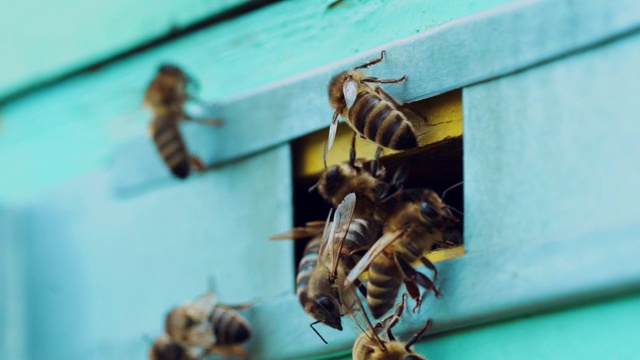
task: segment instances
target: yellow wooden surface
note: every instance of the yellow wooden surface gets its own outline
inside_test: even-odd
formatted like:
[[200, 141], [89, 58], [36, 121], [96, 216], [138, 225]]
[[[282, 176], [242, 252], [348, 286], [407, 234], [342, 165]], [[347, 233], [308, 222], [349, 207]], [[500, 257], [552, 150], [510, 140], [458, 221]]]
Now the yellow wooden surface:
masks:
[[[446, 138], [461, 136], [463, 131], [462, 122], [462, 111], [461, 90], [456, 90], [435, 97], [413, 103], [407, 105], [410, 109], [426, 117], [426, 121], [414, 121], [413, 124], [415, 128], [420, 146], [435, 143]], [[327, 128], [308, 135], [293, 142], [294, 164], [295, 177], [302, 177], [318, 173], [323, 170], [323, 148], [328, 136], [328, 128]], [[338, 128], [335, 142], [331, 150], [327, 155], [327, 165], [332, 165], [348, 160], [353, 132], [348, 125], [341, 123]], [[356, 142], [357, 156], [372, 159], [377, 147], [373, 142], [357, 137]], [[385, 154], [398, 153], [396, 151], [385, 149]], [[326, 119], [328, 125], [330, 119]]]

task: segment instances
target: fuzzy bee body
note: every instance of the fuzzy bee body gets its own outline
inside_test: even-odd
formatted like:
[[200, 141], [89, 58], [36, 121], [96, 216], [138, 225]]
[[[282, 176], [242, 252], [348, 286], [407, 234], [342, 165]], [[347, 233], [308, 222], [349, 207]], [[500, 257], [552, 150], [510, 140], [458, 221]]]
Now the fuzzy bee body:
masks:
[[179, 128], [179, 123], [184, 120], [189, 120], [217, 125], [221, 120], [208, 120], [194, 119], [185, 113], [185, 104], [191, 97], [187, 89], [188, 85], [192, 83], [192, 79], [182, 70], [176, 66], [165, 64], [160, 67], [156, 75], [147, 88], [144, 95], [144, 105], [150, 110], [152, 117], [149, 126], [149, 132], [163, 161], [169, 170], [180, 180], [189, 177], [191, 165], [195, 166], [197, 170], [203, 171], [205, 167], [198, 159], [190, 154], [187, 149]]
[[173, 340], [167, 334], [163, 334], [154, 340], [148, 355], [149, 360], [197, 360], [199, 357], [189, 349], [184, 347]]
[[383, 51], [380, 58], [361, 65], [352, 70], [344, 71], [331, 79], [328, 89], [330, 102], [335, 111], [329, 141], [329, 148], [333, 141], [338, 114], [358, 135], [376, 143], [381, 146], [397, 150], [404, 150], [413, 148], [418, 146], [416, 134], [407, 114], [411, 112], [378, 85], [380, 83], [396, 83], [406, 80], [406, 75], [397, 80], [382, 80], [368, 76], [357, 69], [364, 68], [381, 61], [384, 55]]
[[235, 310], [249, 306], [245, 304], [237, 306], [218, 304], [213, 293], [209, 292], [199, 298], [177, 307], [170, 311], [165, 320], [165, 329], [167, 334], [177, 343], [185, 348], [200, 347], [206, 355], [215, 353], [240, 355], [248, 359], [248, 355], [239, 345], [249, 340], [251, 336], [251, 328], [249, 323]]
[[348, 193], [354, 193], [357, 199], [354, 211], [354, 218], [370, 219], [380, 224], [384, 223], [385, 211], [380, 204], [383, 198], [387, 195], [389, 191], [395, 184], [390, 184], [384, 180], [386, 173], [384, 168], [376, 162], [376, 166], [365, 166], [365, 159], [356, 159], [352, 161], [346, 161], [337, 165], [329, 166], [320, 176], [317, 188], [320, 195], [328, 202], [334, 206], [338, 206]]
[[385, 314], [393, 305], [402, 282], [406, 284], [410, 296], [420, 305], [419, 285], [438, 294], [437, 289], [431, 279], [415, 270], [412, 264], [419, 261], [434, 272], [434, 278], [438, 275], [435, 266], [423, 255], [437, 246], [445, 246], [445, 235], [454, 225], [457, 221], [448, 208], [436, 193], [430, 190], [414, 190], [400, 192], [390, 200], [388, 205], [391, 209], [391, 214], [385, 224], [383, 231], [383, 235], [362, 258], [347, 277], [347, 283], [354, 281], [364, 270], [368, 269], [370, 278], [367, 288], [367, 298], [372, 316], [377, 319]]
[[395, 313], [390, 315], [383, 320], [379, 322], [372, 328], [367, 320], [368, 330], [366, 325], [360, 324], [359, 325], [363, 332], [359, 334], [354, 342], [352, 350], [352, 360], [427, 360], [423, 356], [414, 352], [412, 347], [419, 338], [431, 325], [431, 319], [427, 320], [425, 326], [411, 337], [406, 343], [396, 339], [392, 332], [392, 328], [399, 322], [405, 307], [405, 296], [403, 296], [401, 301], [396, 307]]
[[[299, 264], [296, 284], [298, 298], [306, 313], [316, 320], [336, 329], [342, 330], [341, 316], [354, 311], [355, 293], [347, 292], [342, 286], [345, 278], [353, 266], [359, 261], [361, 254], [365, 252], [379, 236], [381, 230], [375, 223], [364, 219], [353, 219], [350, 223], [342, 246], [338, 254], [320, 256], [319, 252], [321, 248], [323, 237], [319, 236], [312, 239], [305, 249], [304, 255]], [[335, 272], [332, 268], [332, 256], [338, 256]], [[328, 252], [335, 249], [327, 249]]]
[[169, 113], [155, 117], [150, 124], [150, 129], [151, 135], [163, 161], [173, 174], [180, 179], [186, 178], [190, 173], [190, 165], [189, 154], [178, 127], [178, 123], [179, 115]]
[[219, 305], [215, 307], [213, 312], [210, 317], [214, 332], [217, 339], [216, 346], [224, 346], [240, 344], [249, 340], [251, 336], [251, 328], [249, 324], [238, 312], [227, 306], [223, 305]]

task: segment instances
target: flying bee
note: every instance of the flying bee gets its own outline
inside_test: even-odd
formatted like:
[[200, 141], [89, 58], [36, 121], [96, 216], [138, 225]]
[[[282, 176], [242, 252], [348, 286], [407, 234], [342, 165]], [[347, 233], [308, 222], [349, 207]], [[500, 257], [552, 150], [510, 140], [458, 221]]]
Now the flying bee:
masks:
[[335, 111], [332, 119], [327, 147], [330, 150], [335, 138], [338, 116], [341, 116], [344, 120], [357, 134], [376, 143], [381, 146], [397, 150], [403, 150], [413, 148], [418, 146], [416, 134], [408, 115], [417, 116], [381, 88], [378, 84], [391, 83], [399, 83], [407, 79], [406, 74], [399, 79], [385, 80], [368, 76], [359, 70], [373, 65], [382, 61], [385, 54], [382, 50], [380, 57], [339, 74], [331, 79], [328, 89], [329, 101]]
[[189, 176], [192, 165], [198, 171], [203, 172], [207, 167], [196, 157], [189, 154], [179, 128], [179, 122], [183, 120], [190, 120], [216, 126], [221, 124], [221, 120], [214, 120], [196, 119], [188, 115], [185, 111], [185, 103], [192, 98], [187, 89], [194, 82], [184, 71], [174, 65], [165, 64], [160, 67], [156, 75], [147, 88], [144, 95], [144, 104], [153, 115], [149, 125], [149, 132], [165, 164], [177, 178], [184, 179]]
[[434, 272], [434, 281], [437, 276], [437, 268], [423, 255], [438, 246], [447, 248], [446, 238], [453, 228], [458, 227], [459, 221], [451, 212], [449, 208], [433, 190], [404, 190], [385, 201], [385, 205], [391, 208], [390, 215], [384, 225], [383, 234], [360, 260], [346, 278], [345, 286], [355, 282], [361, 273], [368, 268], [367, 300], [372, 316], [377, 319], [386, 313], [393, 305], [402, 282], [405, 283], [408, 293], [416, 302], [416, 308], [420, 306], [420, 294], [418, 285], [434, 292], [437, 297], [439, 293], [433, 281], [423, 274], [414, 269], [413, 264], [419, 261]]
[[149, 360], [198, 360], [200, 357], [189, 348], [184, 347], [173, 340], [169, 335], [165, 333], [154, 340], [148, 355]]
[[209, 292], [192, 302], [189, 302], [175, 308], [167, 315], [164, 328], [171, 338], [184, 347], [192, 347], [196, 346], [202, 348], [207, 355], [217, 353], [238, 355], [248, 359], [248, 353], [239, 345], [249, 340], [251, 336], [251, 328], [248, 322], [236, 310], [243, 309], [250, 305], [244, 304], [233, 306], [218, 304], [213, 292]]
[[[380, 227], [373, 221], [359, 218], [353, 219], [356, 200], [355, 194], [348, 194], [338, 206], [332, 221], [330, 212], [323, 230], [319, 230], [318, 222], [309, 223], [306, 228], [297, 228], [288, 233], [271, 237], [276, 239], [314, 236], [312, 240], [308, 243], [298, 267], [298, 274], [296, 278], [296, 290], [298, 298], [306, 313], [317, 321], [311, 325], [321, 322], [338, 330], [343, 330], [341, 316], [360, 310], [356, 303], [357, 294], [351, 289], [347, 289], [342, 285], [346, 276], [360, 258], [380, 235], [381, 231]], [[366, 291], [362, 284], [356, 281], [356, 285], [362, 292]]]
[[[429, 329], [432, 323], [430, 319], [426, 322], [425, 326], [410, 338], [406, 343], [396, 340], [391, 331], [393, 327], [397, 324], [404, 310], [405, 296], [403, 295], [401, 303], [397, 305], [395, 313], [390, 315], [382, 321], [378, 323], [374, 328], [366, 317], [369, 329], [364, 328], [362, 333], [355, 340], [352, 351], [352, 360], [426, 360], [426, 358], [414, 352], [412, 347], [424, 332]], [[383, 335], [386, 339], [382, 339], [379, 334], [384, 329]]]

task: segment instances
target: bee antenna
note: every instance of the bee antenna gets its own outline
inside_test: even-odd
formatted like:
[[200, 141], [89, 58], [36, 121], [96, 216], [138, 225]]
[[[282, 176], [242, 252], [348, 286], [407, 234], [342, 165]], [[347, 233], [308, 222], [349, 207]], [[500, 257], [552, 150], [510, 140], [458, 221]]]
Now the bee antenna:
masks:
[[322, 157], [323, 155], [323, 162], [324, 168], [326, 171], [327, 167], [327, 162], [328, 150], [328, 146], [327, 142], [323, 142], [323, 152]]
[[461, 181], [451, 186], [443, 191], [441, 199], [444, 201], [444, 199], [447, 193], [451, 190], [463, 184], [463, 181]]
[[315, 328], [314, 325], [318, 324], [320, 321], [318, 320], [310, 324], [310, 326], [313, 330], [318, 336], [325, 344], [329, 344], [328, 343], [322, 336]]
[[319, 181], [317, 182], [312, 186], [308, 189], [309, 194], [310, 193], [318, 188], [319, 185]]
[[449, 205], [444, 205], [448, 208], [456, 213], [461, 216], [464, 216], [464, 213], [454, 207]]

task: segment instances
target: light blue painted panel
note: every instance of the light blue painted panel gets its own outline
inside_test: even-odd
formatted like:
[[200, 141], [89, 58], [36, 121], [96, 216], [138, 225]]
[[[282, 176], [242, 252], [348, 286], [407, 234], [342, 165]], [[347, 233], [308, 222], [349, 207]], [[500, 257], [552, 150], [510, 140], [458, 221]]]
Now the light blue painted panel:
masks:
[[519, 246], [551, 237], [572, 236], [626, 225], [640, 220], [640, 209], [635, 205], [640, 199], [640, 142], [639, 103], [640, 77], [637, 66], [640, 55], [640, 36], [633, 36], [592, 51], [565, 59], [509, 77], [464, 89], [463, 95], [465, 128], [464, 158], [465, 192], [465, 236], [470, 240], [464, 244], [472, 252], [495, 251], [500, 248]]
[[18, 209], [0, 205], [0, 359], [24, 359], [26, 352], [26, 320], [27, 312], [25, 292], [26, 280], [24, 275], [25, 271], [23, 256], [17, 249], [21, 240], [20, 223], [20, 213]]
[[[332, 114], [326, 95], [326, 86], [336, 73], [377, 57], [382, 49], [387, 49], [387, 59], [370, 70], [373, 74], [382, 78], [398, 78], [404, 73], [410, 79], [400, 85], [391, 85], [386, 88], [401, 100], [416, 100], [500, 76], [576, 52], [640, 29], [640, 3], [633, 3], [639, 8], [637, 12], [630, 11], [624, 3], [589, 2], [577, 7], [566, 1], [538, 1], [517, 3], [457, 21], [428, 32], [396, 41], [347, 59], [223, 101], [217, 109], [220, 116], [229, 122], [215, 132], [209, 132], [211, 143], [216, 143], [216, 152], [203, 147], [201, 151], [209, 153], [212, 162], [223, 162], [291, 139], [327, 126]], [[143, 184], [154, 179], [157, 171], [123, 183], [115, 181], [114, 188], [120, 188]], [[127, 166], [131, 160], [126, 150], [115, 155], [114, 166], [124, 168], [118, 171], [125, 173], [130, 171]], [[134, 142], [148, 141], [140, 136]], [[498, 37], [498, 41], [486, 41]]]
[[640, 331], [637, 320], [640, 316], [640, 295], [630, 296], [563, 311], [519, 319], [508, 322], [475, 328], [465, 331], [449, 333], [422, 341], [416, 348], [421, 353], [435, 360], [498, 360], [571, 359], [592, 360], [613, 359], [628, 360], [637, 359], [640, 348], [640, 342], [637, 341]]
[[54, 2], [26, 0], [25, 1], [3, 2], [0, 17], [0, 99], [10, 94], [10, 93], [105, 59], [154, 39], [235, 7], [252, 2], [247, 0], [225, 0], [157, 1], [149, 0], [132, 2], [124, 0], [92, 1], [74, 1]]
[[252, 300], [261, 302], [284, 293], [293, 293], [293, 271], [292, 244], [288, 242], [268, 242], [267, 236], [290, 226], [292, 221], [289, 149], [284, 146], [201, 176], [194, 176], [187, 184], [177, 181], [145, 196], [114, 198], [108, 188], [109, 173], [105, 170], [93, 172], [28, 205], [22, 225], [27, 231], [17, 244], [25, 259], [25, 275], [28, 346], [30, 359], [143, 359], [149, 345], [141, 338], [145, 333], [153, 337], [163, 332], [163, 316], [171, 307], [206, 291], [210, 276], [214, 278], [216, 292], [221, 302], [236, 303]]
[[[244, 155], [282, 143], [286, 139], [324, 126], [329, 120], [330, 112], [325, 93], [327, 71], [310, 87], [297, 87], [292, 95], [276, 91], [269, 97], [252, 100], [244, 96], [257, 88], [347, 57], [391, 41], [431, 29], [448, 22], [509, 2], [505, 0], [478, 1], [470, 0], [456, 2], [455, 6], [446, 0], [389, 2], [383, 1], [350, 1], [332, 10], [326, 10], [326, 0], [282, 2], [151, 50], [127, 60], [65, 82], [6, 105], [0, 113], [4, 121], [0, 144], [0, 167], [12, 169], [12, 176], [6, 179], [0, 190], [0, 199], [20, 200], [50, 189], [101, 165], [111, 156], [117, 147], [133, 139], [143, 141], [148, 115], [139, 110], [143, 91], [161, 62], [173, 62], [182, 65], [202, 83], [201, 98], [215, 102], [225, 99], [223, 114], [229, 121], [220, 131], [224, 140], [221, 144], [224, 151], [217, 155], [219, 161]], [[331, 65], [332, 72], [357, 60], [352, 59], [347, 63]], [[396, 53], [392, 65], [404, 56]], [[270, 92], [262, 88], [258, 93]], [[370, 57], [370, 52], [360, 57]]]

